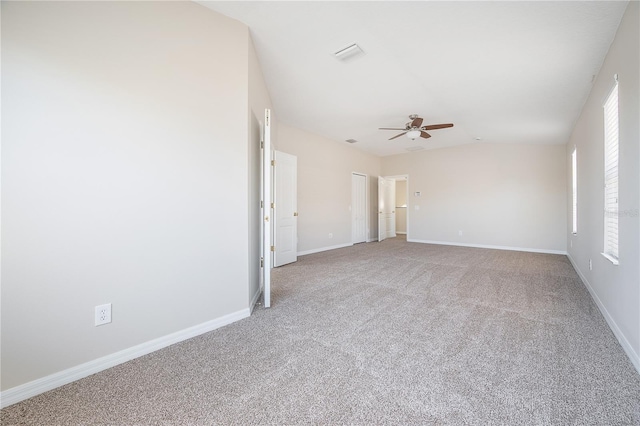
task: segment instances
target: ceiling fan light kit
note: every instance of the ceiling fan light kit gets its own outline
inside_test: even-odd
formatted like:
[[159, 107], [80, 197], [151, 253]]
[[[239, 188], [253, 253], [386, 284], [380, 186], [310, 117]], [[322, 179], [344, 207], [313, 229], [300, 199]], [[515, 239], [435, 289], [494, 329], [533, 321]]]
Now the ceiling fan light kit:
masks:
[[412, 129], [406, 133], [406, 136], [410, 139], [415, 139], [421, 136], [421, 131], [418, 129]]
[[405, 128], [378, 128], [381, 130], [399, 130], [404, 132], [390, 138], [389, 140], [392, 140], [406, 134], [408, 138], [414, 140], [419, 137], [425, 138], [426, 139], [431, 137], [431, 135], [425, 131], [453, 127], [453, 123], [426, 125], [422, 127], [423, 119], [416, 114], [409, 115], [410, 122], [406, 123]]

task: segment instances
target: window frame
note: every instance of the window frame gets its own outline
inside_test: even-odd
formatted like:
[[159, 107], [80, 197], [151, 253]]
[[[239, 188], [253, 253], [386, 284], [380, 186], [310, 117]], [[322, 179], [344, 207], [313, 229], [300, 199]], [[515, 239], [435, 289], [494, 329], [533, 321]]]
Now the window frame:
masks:
[[617, 73], [614, 77], [615, 83], [609, 92], [603, 105], [604, 130], [603, 135], [604, 158], [603, 163], [604, 169], [603, 173], [604, 185], [604, 215], [603, 256], [609, 260], [615, 265], [619, 265], [619, 140], [619, 86]]
[[578, 231], [577, 218], [577, 147], [574, 147], [571, 155], [572, 167], [572, 234], [576, 236]]

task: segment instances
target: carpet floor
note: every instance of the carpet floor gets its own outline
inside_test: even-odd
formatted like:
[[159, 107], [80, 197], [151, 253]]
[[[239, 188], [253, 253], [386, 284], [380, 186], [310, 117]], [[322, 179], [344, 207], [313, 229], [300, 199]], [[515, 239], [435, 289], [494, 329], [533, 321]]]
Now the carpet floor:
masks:
[[640, 376], [634, 369], [566, 256], [410, 243], [399, 237], [379, 243], [370, 243], [301, 257], [298, 262], [273, 270], [272, 309], [257, 307], [249, 318], [126, 363], [1, 410], [0, 419], [3, 425], [181, 425], [319, 424], [504, 425], [640, 425]]

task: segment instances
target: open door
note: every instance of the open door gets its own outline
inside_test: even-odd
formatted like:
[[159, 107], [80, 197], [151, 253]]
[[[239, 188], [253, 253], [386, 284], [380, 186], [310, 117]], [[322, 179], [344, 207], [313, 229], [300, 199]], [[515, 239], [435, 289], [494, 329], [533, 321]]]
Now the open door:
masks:
[[396, 236], [395, 231], [395, 180], [391, 178], [378, 177], [378, 212], [378, 241], [383, 241], [384, 239]]
[[297, 261], [297, 157], [293, 155], [278, 151], [274, 151], [274, 183], [275, 191], [274, 195], [275, 201], [273, 206], [275, 251], [274, 252], [274, 268]]
[[271, 223], [272, 211], [271, 207], [272, 199], [272, 160], [271, 137], [271, 113], [269, 109], [265, 109], [265, 116], [262, 150], [262, 215], [263, 219], [262, 234], [263, 240], [262, 249], [262, 272], [264, 307], [270, 307], [271, 289], [270, 281], [271, 275], [271, 270], [272, 230]]
[[351, 206], [352, 224], [352, 243], [354, 244], [366, 242], [368, 236], [367, 231], [367, 198], [366, 194], [367, 190], [367, 175], [356, 173], [352, 173], [352, 202]]

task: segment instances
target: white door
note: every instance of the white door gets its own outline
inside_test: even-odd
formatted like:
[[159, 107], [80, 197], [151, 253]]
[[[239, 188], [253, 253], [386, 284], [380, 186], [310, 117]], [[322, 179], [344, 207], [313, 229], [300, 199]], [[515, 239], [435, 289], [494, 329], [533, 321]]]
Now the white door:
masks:
[[366, 242], [367, 237], [366, 216], [366, 175], [354, 173], [352, 175], [352, 204], [351, 208], [352, 218], [352, 241], [354, 244], [359, 243]]
[[378, 177], [378, 223], [379, 227], [378, 236], [378, 242], [388, 238], [396, 236], [395, 229], [395, 180], [391, 178]]
[[270, 131], [271, 127], [271, 114], [269, 109], [265, 109], [265, 115], [262, 153], [262, 215], [263, 219], [262, 236], [263, 234], [262, 255], [263, 275], [262, 277], [263, 285], [264, 307], [270, 307], [270, 303], [271, 291], [270, 287], [272, 234], [271, 221], [270, 219], [272, 211], [271, 207], [272, 197], [272, 188], [271, 184], [272, 180], [272, 156]]
[[297, 157], [283, 152], [275, 151], [274, 156], [275, 164], [274, 169], [275, 191], [274, 195], [275, 199], [274, 208], [274, 239], [275, 243], [274, 260], [274, 267], [280, 266], [297, 261]]
[[395, 179], [391, 179], [387, 178], [390, 182], [387, 189], [389, 193], [385, 194], [386, 198], [386, 203], [392, 211], [386, 215], [387, 224], [387, 237], [392, 238], [396, 237], [396, 187], [396, 183]]

